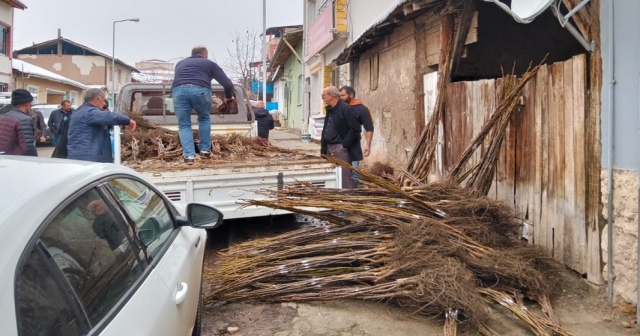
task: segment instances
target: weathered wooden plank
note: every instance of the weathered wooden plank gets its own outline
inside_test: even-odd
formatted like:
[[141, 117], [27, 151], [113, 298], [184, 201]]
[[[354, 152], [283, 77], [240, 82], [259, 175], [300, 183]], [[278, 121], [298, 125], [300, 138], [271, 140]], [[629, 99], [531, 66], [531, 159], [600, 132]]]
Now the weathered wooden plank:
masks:
[[563, 198], [564, 202], [560, 202], [562, 214], [564, 218], [563, 244], [564, 248], [563, 252], [565, 265], [579, 271], [579, 267], [575, 259], [576, 253], [574, 242], [575, 231], [577, 224], [575, 221], [575, 184], [574, 173], [575, 169], [574, 150], [574, 129], [573, 122], [575, 111], [573, 91], [573, 59], [563, 62], [563, 76], [564, 80], [563, 84], [564, 108], [564, 131], [561, 135], [564, 141], [564, 162], [562, 175], [564, 184], [564, 193]]
[[538, 173], [537, 185], [540, 195], [538, 229], [537, 228], [538, 237], [534, 238], [537, 244], [543, 247], [548, 251], [550, 255], [553, 255], [553, 223], [551, 220], [551, 205], [549, 193], [550, 148], [549, 139], [550, 107], [549, 86], [550, 88], [549, 66], [542, 66], [539, 71], [536, 78], [536, 114], [540, 116], [536, 120], [536, 128], [540, 135], [540, 140], [537, 149], [537, 155], [539, 159], [536, 164]]
[[[489, 120], [491, 116], [494, 112], [496, 107], [496, 80], [492, 79], [488, 80], [480, 80], [480, 94], [482, 114], [483, 120], [484, 120], [483, 125]], [[488, 194], [488, 196], [492, 198], [497, 199], [497, 192], [496, 179], [494, 175], [493, 182]], [[482, 155], [486, 154], [486, 149], [488, 145], [488, 138], [483, 143], [481, 150]]]
[[461, 154], [464, 150], [465, 142], [466, 123], [467, 93], [467, 84], [463, 82], [450, 83], [447, 87], [447, 99], [445, 123], [445, 150], [443, 154], [443, 169], [446, 175], [459, 159]]
[[550, 149], [549, 172], [549, 195], [551, 206], [551, 212], [549, 218], [553, 224], [553, 257], [560, 262], [564, 262], [564, 216], [562, 210], [564, 206], [564, 128], [564, 79], [563, 75], [564, 67], [563, 63], [556, 63], [551, 66], [551, 80], [549, 110], [550, 119], [549, 128], [549, 143]]
[[[503, 141], [500, 151], [499, 156], [496, 167], [496, 199], [503, 201], [509, 204], [507, 198], [508, 191], [506, 191], [507, 168], [506, 141]], [[504, 84], [504, 79], [497, 79], [496, 82], [495, 98], [496, 106], [500, 104], [500, 94], [501, 88]], [[491, 137], [494, 135], [492, 133]]]
[[[476, 81], [473, 86], [470, 96], [472, 97], [472, 103], [469, 107], [472, 114], [472, 120], [473, 126], [472, 139], [476, 137], [479, 134], [483, 127], [485, 122], [484, 118], [483, 107], [482, 93], [481, 92], [482, 82]], [[480, 162], [482, 155], [482, 149], [478, 148], [475, 153], [473, 158], [471, 160], [471, 165], [468, 167], [471, 168]]]
[[[515, 151], [516, 133], [513, 116], [512, 117], [506, 130], [506, 134], [502, 144], [500, 156], [497, 167], [497, 198], [512, 207], [514, 207], [515, 197], [514, 193], [515, 183]], [[500, 104], [500, 96], [499, 98], [500, 86], [504, 84], [504, 79], [499, 79], [496, 91], [496, 104]]]
[[590, 97], [588, 103], [586, 123], [587, 163], [586, 171], [587, 181], [587, 207], [586, 211], [587, 223], [587, 242], [588, 246], [587, 259], [587, 279], [591, 282], [597, 284], [605, 284], [602, 274], [601, 235], [604, 225], [601, 212], [601, 139], [601, 109], [602, 67], [600, 35], [600, 0], [590, 0], [590, 11], [590, 35], [595, 43], [595, 52], [589, 59], [589, 72], [590, 76], [589, 87]]
[[471, 22], [473, 17], [472, 12], [474, 5], [474, 1], [466, 1], [463, 6], [459, 19], [459, 22], [455, 36], [452, 53], [451, 73], [456, 74], [464, 46], [465, 41], [468, 33]]
[[474, 43], [478, 41], [478, 19], [479, 13], [478, 11], [474, 11], [471, 15], [472, 15], [470, 26], [464, 44], [466, 45]]
[[[585, 39], [590, 40], [589, 23], [591, 21], [589, 18], [589, 5], [587, 5], [574, 14], [572, 18], [576, 24], [578, 29], [584, 37]], [[564, 4], [567, 8], [570, 11], [576, 7], [582, 0], [563, 0]]]
[[[468, 146], [471, 142], [472, 133], [473, 127], [473, 103], [474, 105], [473, 96], [473, 87], [474, 81], [467, 81], [465, 87], [466, 93], [465, 98], [465, 108], [462, 122], [464, 126], [464, 131], [462, 137], [461, 146], [457, 149], [462, 150], [457, 154], [459, 158], [464, 152]], [[466, 165], [465, 169], [468, 169], [471, 165], [471, 161]]]
[[573, 245], [575, 253], [574, 258], [574, 262], [576, 266], [575, 270], [583, 274], [587, 273], [587, 254], [586, 201], [586, 152], [585, 121], [586, 107], [585, 103], [586, 99], [586, 55], [580, 55], [573, 58], [573, 103], [574, 107], [573, 126], [573, 148], [575, 169], [573, 174], [575, 186], [574, 212], [575, 224]]
[[452, 157], [451, 159], [452, 143], [454, 140], [454, 132], [453, 117], [457, 108], [457, 102], [456, 95], [458, 83], [451, 83], [447, 85], [447, 99], [444, 117], [443, 119], [444, 139], [442, 158], [442, 163], [443, 171], [447, 171], [447, 167], [451, 165]]
[[515, 208], [515, 194], [516, 172], [516, 147], [518, 135], [516, 126], [517, 112], [514, 112], [511, 117], [507, 130], [505, 141], [506, 149], [506, 178], [507, 176], [506, 185], [506, 193], [508, 204]]
[[535, 135], [534, 131], [535, 127], [535, 79], [526, 84], [521, 93], [523, 100], [523, 104], [516, 113], [516, 132], [517, 136], [516, 140], [515, 161], [516, 166], [515, 171], [516, 175], [515, 186], [515, 201], [516, 209], [522, 217], [529, 225], [525, 225], [529, 230], [525, 237], [531, 241], [533, 240], [533, 215], [533, 188], [535, 181], [535, 150], [534, 139]]

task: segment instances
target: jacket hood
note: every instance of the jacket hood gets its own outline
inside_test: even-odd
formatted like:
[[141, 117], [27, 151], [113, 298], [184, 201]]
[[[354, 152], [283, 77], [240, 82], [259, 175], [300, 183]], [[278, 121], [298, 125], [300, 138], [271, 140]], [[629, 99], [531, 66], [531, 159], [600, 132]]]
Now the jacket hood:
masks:
[[265, 109], [256, 109], [254, 112], [256, 119], [260, 118], [264, 118], [270, 115], [268, 111]]
[[362, 104], [361, 100], [357, 99], [353, 99], [349, 104], [351, 106], [362, 105]]

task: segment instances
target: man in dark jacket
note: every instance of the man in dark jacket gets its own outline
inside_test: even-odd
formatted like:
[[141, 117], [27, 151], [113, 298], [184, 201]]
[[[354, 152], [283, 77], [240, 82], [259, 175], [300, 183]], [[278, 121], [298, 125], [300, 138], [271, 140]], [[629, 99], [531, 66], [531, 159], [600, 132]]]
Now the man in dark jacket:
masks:
[[90, 89], [85, 94], [84, 98], [85, 102], [74, 112], [69, 125], [67, 150], [68, 154], [67, 158], [79, 160], [108, 163], [113, 162], [113, 154], [111, 149], [111, 145], [109, 127], [116, 125], [130, 125], [132, 131], [135, 130], [136, 122], [128, 117], [117, 113], [106, 112], [102, 110], [106, 99], [105, 92], [100, 89]]
[[34, 125], [34, 138], [42, 143], [46, 143], [46, 129], [47, 127], [44, 121], [44, 117], [40, 111], [36, 109], [32, 109], [29, 116], [33, 119]]
[[257, 129], [258, 133], [259, 141], [265, 144], [268, 144], [269, 131], [274, 128], [275, 125], [274, 120], [270, 113], [265, 108], [265, 103], [262, 101], [258, 101], [256, 104], [256, 110], [254, 111], [255, 117], [257, 124]]
[[73, 111], [70, 100], [63, 100], [61, 103], [61, 108], [56, 110], [52, 111], [48, 121], [49, 130], [50, 129], [54, 136], [53, 145], [56, 147], [62, 136], [62, 131], [68, 128], [62, 127], [66, 124], [68, 124], [70, 118]]
[[233, 84], [221, 68], [215, 63], [208, 59], [208, 50], [202, 46], [197, 46], [192, 49], [192, 56], [181, 61], [176, 65], [174, 79], [172, 85], [172, 94], [174, 109], [179, 125], [179, 136], [183, 149], [184, 163], [193, 164], [195, 160], [195, 148], [191, 124], [191, 111], [196, 110], [199, 128], [199, 140], [200, 156], [209, 157], [211, 153], [211, 127], [210, 114], [212, 103], [211, 81], [215, 79], [224, 88], [225, 102], [232, 103], [234, 89]]
[[[359, 123], [357, 115], [353, 108], [340, 99], [340, 91], [335, 87], [328, 87], [323, 90], [322, 97], [323, 101], [328, 105], [326, 108], [326, 115], [323, 127], [321, 139], [321, 154], [327, 155], [331, 154], [348, 163], [362, 160], [363, 156], [360, 144], [360, 139], [361, 127]], [[355, 184], [351, 170], [342, 168], [342, 189], [355, 189]]]
[[[341, 99], [351, 106], [357, 113], [360, 125], [364, 127], [365, 131], [365, 141], [363, 151], [363, 157], [369, 157], [374, 128], [370, 112], [366, 106], [362, 104], [361, 100], [355, 98], [356, 91], [351, 86], [344, 86], [340, 88]], [[358, 187], [358, 183], [357, 179], [359, 178], [358, 174], [354, 171], [353, 178], [355, 179], [356, 187]], [[352, 166], [356, 168], [360, 167], [360, 161], [353, 161]]]
[[34, 125], [33, 120], [29, 115], [33, 98], [30, 92], [24, 89], [17, 89], [12, 92], [11, 99], [12, 110], [0, 117], [0, 154], [11, 155], [37, 156], [35, 145]]

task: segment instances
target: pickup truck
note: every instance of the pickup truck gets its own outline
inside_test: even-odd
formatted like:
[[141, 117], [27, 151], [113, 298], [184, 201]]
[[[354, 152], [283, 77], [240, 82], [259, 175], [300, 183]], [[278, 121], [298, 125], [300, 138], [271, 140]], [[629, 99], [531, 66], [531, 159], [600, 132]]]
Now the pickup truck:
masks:
[[[267, 159], [217, 163], [210, 167], [190, 168], [186, 165], [168, 164], [160, 169], [157, 164], [150, 168], [133, 168], [155, 184], [167, 197], [178, 204], [199, 203], [211, 205], [222, 211], [225, 219], [245, 218], [284, 214], [289, 213], [285, 211], [253, 206], [242, 208], [241, 200], [265, 198], [255, 192], [260, 189], [275, 188], [279, 185], [307, 182], [320, 187], [335, 188], [340, 186], [336, 167], [319, 157], [311, 157], [303, 160]], [[128, 84], [122, 88], [114, 112], [126, 114], [138, 113], [155, 125], [172, 130], [177, 130], [177, 119], [172, 110], [170, 85], [160, 84]], [[238, 105], [238, 113], [234, 115], [220, 114], [214, 104], [211, 111], [212, 135], [237, 134], [256, 138], [253, 111], [240, 86], [236, 86], [235, 94]], [[114, 161], [119, 164], [121, 160], [120, 130], [117, 126], [114, 130]], [[218, 85], [212, 85], [213, 94], [223, 98], [223, 88]], [[194, 110], [191, 115], [193, 128], [198, 129]]]

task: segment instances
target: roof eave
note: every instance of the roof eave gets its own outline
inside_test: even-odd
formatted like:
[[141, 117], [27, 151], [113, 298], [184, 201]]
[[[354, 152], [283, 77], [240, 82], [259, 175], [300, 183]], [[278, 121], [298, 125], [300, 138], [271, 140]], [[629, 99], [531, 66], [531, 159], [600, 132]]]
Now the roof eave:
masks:
[[18, 0], [1, 0], [4, 2], [15, 8], [23, 10], [28, 8], [27, 7], [25, 4]]
[[[41, 79], [53, 82], [55, 82], [67, 85], [84, 90], [88, 90], [90, 88], [84, 85], [80, 85], [65, 81], [64, 80], [56, 79], [41, 75], [27, 72], [23, 72], [30, 77]], [[13, 70], [20, 73], [24, 73], [19, 70]]]
[[[301, 30], [297, 30], [295, 31], [289, 32], [282, 37], [277, 46], [272, 57], [272, 60], [276, 60], [279, 58], [280, 54], [284, 49], [289, 47], [286, 44], [285, 39], [290, 36], [298, 34], [302, 34], [304, 32]], [[285, 64], [290, 57], [293, 56], [293, 52], [291, 56], [283, 61], [277, 62], [271, 62], [268, 71], [270, 72], [274, 70], [278, 66]], [[295, 49], [300, 42], [296, 43], [291, 43], [291, 46]]]

